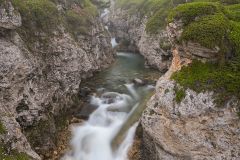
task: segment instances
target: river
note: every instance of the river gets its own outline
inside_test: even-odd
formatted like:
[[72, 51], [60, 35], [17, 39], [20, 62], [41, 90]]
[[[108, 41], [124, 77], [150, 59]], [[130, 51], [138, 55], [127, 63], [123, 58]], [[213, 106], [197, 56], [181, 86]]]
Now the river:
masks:
[[67, 160], [126, 160], [129, 147], [132, 145], [137, 124], [133, 125], [127, 132], [125, 138], [116, 150], [113, 151], [111, 147], [111, 141], [125, 121], [133, 107], [137, 107], [146, 94], [153, 91], [154, 89], [155, 82], [160, 75], [158, 71], [144, 67], [144, 58], [139, 54], [119, 52], [118, 51], [115, 63], [107, 69], [97, 74], [82, 84], [84, 87], [94, 88], [95, 92], [93, 92], [89, 98], [89, 105], [86, 106], [92, 108], [93, 112], [90, 115], [87, 121], [80, 125], [73, 128], [73, 136], [71, 142], [71, 146], [72, 150], [65, 155], [62, 159]]

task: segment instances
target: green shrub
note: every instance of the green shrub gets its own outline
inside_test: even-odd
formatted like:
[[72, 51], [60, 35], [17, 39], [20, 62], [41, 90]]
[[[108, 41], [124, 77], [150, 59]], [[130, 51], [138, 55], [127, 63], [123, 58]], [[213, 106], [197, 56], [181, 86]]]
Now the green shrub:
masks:
[[220, 0], [221, 3], [228, 4], [236, 4], [240, 3], [240, 0]]
[[196, 17], [201, 17], [207, 15], [212, 15], [216, 13], [221, 11], [222, 10], [221, 6], [217, 3], [207, 2], [194, 2], [192, 3], [188, 3], [177, 6], [176, 8], [172, 10], [168, 17], [169, 21], [173, 21], [175, 19], [181, 19], [185, 25], [186, 25], [194, 21]]
[[90, 0], [80, 0], [82, 1], [82, 5], [84, 9], [84, 11], [92, 16], [97, 16], [98, 13], [97, 8], [96, 6], [92, 4]]
[[226, 10], [225, 14], [227, 15], [229, 19], [236, 21], [240, 21], [240, 4], [236, 4], [234, 5], [226, 6]]
[[193, 22], [187, 26], [186, 27], [183, 32], [181, 39], [185, 41], [191, 41], [199, 43], [203, 46], [207, 47], [208, 48], [213, 48], [217, 46], [221, 47], [224, 43], [224, 41], [226, 38], [227, 33], [229, 28], [229, 22], [227, 18], [222, 14], [217, 14], [215, 15], [207, 16], [200, 19], [195, 22]]
[[240, 22], [236, 22], [232, 21], [230, 22], [231, 28], [229, 34], [229, 36], [228, 36], [232, 45], [233, 45], [234, 50], [236, 54], [236, 55], [240, 56]]
[[[207, 91], [207, 90], [214, 91], [219, 94], [220, 100], [220, 102], [223, 102], [234, 95], [239, 98], [240, 98], [240, 72], [234, 72], [231, 67], [227, 65], [223, 67], [219, 67], [218, 65], [210, 63], [204, 63], [195, 60], [194, 62], [187, 67], [183, 67], [180, 71], [173, 74], [171, 78], [175, 80], [182, 86], [185, 88], [190, 88], [198, 92]], [[240, 61], [237, 62], [240, 64]]]
[[166, 22], [166, 18], [168, 14], [168, 9], [163, 9], [163, 8], [161, 9], [155, 14], [150, 18], [149, 19], [146, 25], [146, 30], [148, 33], [155, 34], [161, 29], [165, 29], [163, 28], [165, 27], [167, 23]]
[[74, 10], [68, 10], [66, 13], [66, 24], [69, 31], [70, 32], [74, 35], [76, 36], [80, 34], [86, 34], [88, 33], [90, 28], [91, 28], [91, 23], [88, 17], [75, 12]]
[[59, 24], [61, 20], [56, 5], [48, 0], [12, 0], [13, 3], [16, 9], [17, 8], [18, 9], [22, 17], [23, 22], [23, 26], [27, 29], [29, 29], [32, 31], [37, 28], [38, 29], [40, 29], [44, 31], [49, 31], [53, 29], [56, 29]]
[[149, 1], [145, 2], [145, 6], [143, 7], [147, 8], [144, 12], [145, 14], [150, 13], [154, 14], [153, 15], [148, 17], [150, 17], [146, 25], [146, 31], [151, 34], [156, 34], [157, 32], [167, 26], [167, 19], [169, 12], [173, 7], [178, 5], [179, 4], [185, 3], [185, 0], [172, 0], [174, 1], [166, 0], [151, 0], [153, 1]]

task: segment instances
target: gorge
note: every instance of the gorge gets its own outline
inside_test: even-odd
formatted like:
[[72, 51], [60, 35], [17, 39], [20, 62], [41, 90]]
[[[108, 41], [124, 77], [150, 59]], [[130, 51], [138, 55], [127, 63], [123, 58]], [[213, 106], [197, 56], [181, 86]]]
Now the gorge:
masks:
[[[0, 106], [0, 159], [15, 159], [19, 160], [38, 159], [89, 160], [128, 160], [193, 159], [240, 159], [240, 127], [239, 120], [240, 106], [239, 102], [240, 94], [240, 62], [239, 58], [240, 50], [240, 35], [239, 0], [109, 0], [7, 0], [0, 0], [0, 93], [1, 97]], [[138, 122], [128, 130], [124, 140], [119, 144], [117, 149], [111, 148], [111, 141], [134, 108], [142, 104], [147, 94], [154, 92], [147, 104]]]

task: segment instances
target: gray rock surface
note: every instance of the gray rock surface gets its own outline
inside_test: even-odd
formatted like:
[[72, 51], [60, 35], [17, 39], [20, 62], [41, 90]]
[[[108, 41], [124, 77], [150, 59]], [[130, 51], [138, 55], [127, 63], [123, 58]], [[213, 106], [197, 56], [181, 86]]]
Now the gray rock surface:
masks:
[[119, 8], [115, 8], [112, 6], [109, 19], [110, 21], [110, 30], [120, 43], [129, 45], [123, 50], [138, 51], [144, 56], [146, 61], [146, 65], [159, 69], [161, 71], [166, 71], [169, 67], [171, 63], [171, 57], [172, 57], [171, 53], [170, 48], [165, 48], [161, 45], [165, 43], [170, 45], [170, 41], [168, 39], [168, 35], [165, 29], [161, 31], [160, 30], [159, 34], [154, 35], [150, 35], [145, 31], [147, 19], [147, 17], [142, 18], [141, 14], [129, 14], [127, 10], [123, 10]]
[[[106, 67], [114, 61], [114, 54], [110, 42], [111, 39], [98, 18], [93, 21], [91, 32], [86, 36], [80, 36], [74, 40], [71, 35], [63, 30], [61, 31], [56, 31], [49, 39], [45, 33], [37, 33], [39, 40], [34, 41], [34, 43], [26, 43], [21, 36], [14, 28], [21, 26], [21, 18], [18, 12], [13, 9], [10, 2], [6, 6], [11, 8], [0, 8], [0, 27], [4, 27], [0, 40], [0, 119], [6, 128], [8, 133], [5, 139], [6, 143], [11, 143], [12, 149], [16, 149], [21, 152], [25, 152], [35, 159], [41, 159], [32, 149], [25, 135], [31, 139], [28, 133], [22, 133], [23, 129], [35, 126], [40, 122], [45, 121], [49, 121], [51, 127], [47, 128], [53, 137], [56, 132], [54, 121], [49, 120], [50, 115], [54, 116], [59, 114], [61, 110], [67, 110], [73, 102], [72, 95], [77, 94], [81, 80], [86, 78], [92, 76], [93, 72], [98, 71]], [[40, 147], [41, 150], [49, 151], [54, 143], [54, 140], [46, 136], [42, 135], [43, 139], [41, 139], [39, 146], [44, 145], [44, 147]], [[41, 39], [48, 40], [47, 44], [43, 44]]]
[[156, 93], [148, 103], [148, 108], [145, 110], [141, 119], [141, 123], [143, 128], [143, 147], [142, 151], [143, 159], [159, 160], [161, 159], [166, 160], [193, 159], [216, 159], [220, 160], [224, 159], [231, 160], [236, 160], [240, 158], [240, 129], [239, 118], [237, 114], [239, 104], [238, 100], [234, 98], [227, 102], [225, 106], [217, 107], [214, 101], [214, 97], [215, 93], [211, 92], [197, 93], [195, 91], [188, 89], [185, 91], [186, 95], [180, 103], [177, 103], [175, 99], [176, 98], [175, 87], [181, 87], [173, 81], [169, 80], [171, 74], [169, 70], [165, 75], [159, 79], [156, 89]]
[[3, 27], [1, 28], [10, 29], [16, 29], [16, 28], [21, 26], [22, 23], [20, 13], [15, 10], [10, 2], [6, 1], [6, 2], [3, 1], [0, 5], [0, 28]]

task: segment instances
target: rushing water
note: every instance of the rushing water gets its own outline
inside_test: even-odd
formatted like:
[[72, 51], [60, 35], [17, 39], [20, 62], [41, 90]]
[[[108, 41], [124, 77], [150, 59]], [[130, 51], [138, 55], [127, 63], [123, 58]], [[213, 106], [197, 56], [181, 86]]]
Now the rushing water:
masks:
[[[112, 38], [111, 40], [111, 44], [114, 49], [118, 44], [119, 43], [117, 43], [115, 38]], [[108, 27], [106, 25], [107, 28], [106, 29], [108, 30]]]
[[[133, 141], [135, 131], [137, 123], [128, 130], [124, 140], [119, 146], [117, 150], [113, 151], [111, 147], [111, 141], [125, 121], [133, 107], [137, 107], [141, 101], [140, 100], [144, 98], [145, 94], [149, 92], [153, 89], [154, 81], [158, 78], [160, 73], [151, 69], [144, 68], [144, 58], [138, 54], [125, 53], [117, 53], [117, 61], [108, 69], [99, 73], [83, 85], [93, 88], [96, 88], [96, 92], [91, 97], [90, 102], [90, 106], [97, 108], [89, 117], [89, 119], [82, 125], [78, 126], [73, 129], [73, 137], [71, 141], [72, 151], [67, 154], [63, 159], [66, 160], [127, 160], [127, 152]], [[137, 85], [131, 82], [135, 78], [143, 79], [149, 82], [145, 85]]]

